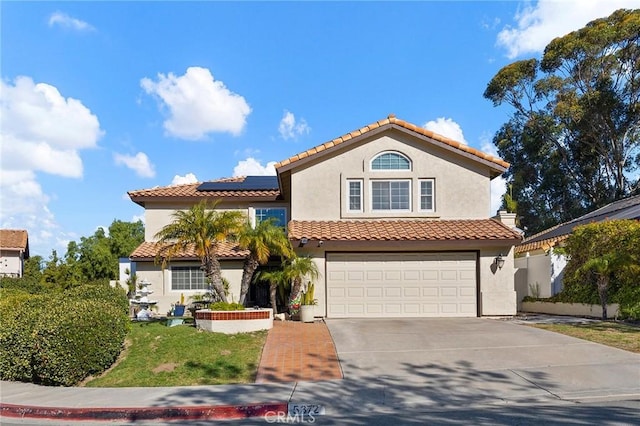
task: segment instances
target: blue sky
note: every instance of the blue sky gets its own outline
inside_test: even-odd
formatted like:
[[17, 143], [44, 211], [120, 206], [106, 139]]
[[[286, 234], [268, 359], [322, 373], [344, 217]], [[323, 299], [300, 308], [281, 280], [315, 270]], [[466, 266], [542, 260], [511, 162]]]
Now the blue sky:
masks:
[[[491, 153], [493, 135], [508, 118], [509, 109], [495, 107], [481, 96], [491, 78], [504, 66], [516, 60], [539, 56], [548, 42], [620, 7], [639, 8], [640, 0], [579, 1], [538, 1], [528, 2], [228, 2], [1, 2], [1, 122], [0, 227], [28, 229], [32, 253], [48, 257], [53, 248], [64, 254], [68, 241], [93, 234], [98, 226], [107, 226], [115, 219], [130, 221], [143, 217], [143, 209], [129, 200], [126, 191], [237, 175], [273, 173], [273, 163], [391, 114]], [[494, 180], [494, 212], [505, 182]]]

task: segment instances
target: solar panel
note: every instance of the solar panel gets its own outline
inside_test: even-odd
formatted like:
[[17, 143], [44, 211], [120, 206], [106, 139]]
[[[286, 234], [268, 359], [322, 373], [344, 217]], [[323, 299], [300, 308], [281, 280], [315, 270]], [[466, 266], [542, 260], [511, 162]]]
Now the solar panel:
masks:
[[278, 190], [279, 188], [277, 176], [247, 176], [243, 181], [231, 182], [218, 182], [212, 181], [203, 183], [196, 189], [199, 191], [240, 191], [263, 190]]

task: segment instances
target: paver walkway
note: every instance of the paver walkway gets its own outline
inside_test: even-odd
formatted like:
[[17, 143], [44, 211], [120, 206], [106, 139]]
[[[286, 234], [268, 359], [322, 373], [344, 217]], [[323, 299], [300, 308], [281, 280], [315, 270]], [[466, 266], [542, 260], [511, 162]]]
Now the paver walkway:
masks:
[[333, 340], [326, 325], [323, 321], [317, 321], [313, 323], [304, 323], [296, 321], [274, 321], [274, 327], [269, 331], [266, 343], [264, 347], [255, 383], [270, 383], [300, 381], [312, 381], [338, 379], [343, 377]]

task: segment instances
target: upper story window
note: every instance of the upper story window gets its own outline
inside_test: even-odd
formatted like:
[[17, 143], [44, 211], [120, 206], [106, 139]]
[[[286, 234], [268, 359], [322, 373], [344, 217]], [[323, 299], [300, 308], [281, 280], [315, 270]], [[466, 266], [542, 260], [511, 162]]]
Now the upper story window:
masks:
[[375, 157], [371, 162], [371, 170], [411, 170], [411, 161], [405, 156], [399, 153], [395, 152], [385, 152]]
[[411, 211], [411, 186], [409, 180], [398, 180], [380, 181], [376, 180], [371, 182], [371, 207], [373, 211]]
[[350, 212], [363, 212], [363, 203], [362, 180], [348, 179], [347, 182], [347, 210]]
[[258, 224], [261, 222], [270, 218], [275, 218], [274, 224], [277, 226], [284, 227], [286, 226], [286, 208], [274, 207], [276, 208], [255, 208], [255, 223]]

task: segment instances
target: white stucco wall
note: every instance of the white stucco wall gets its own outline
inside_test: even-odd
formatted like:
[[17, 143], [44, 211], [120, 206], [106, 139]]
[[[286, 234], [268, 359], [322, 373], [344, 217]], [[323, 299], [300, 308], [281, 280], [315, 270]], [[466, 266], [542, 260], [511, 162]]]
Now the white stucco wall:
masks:
[[551, 297], [561, 291], [563, 286], [562, 281], [565, 267], [567, 262], [565, 256], [556, 254], [552, 252], [548, 254], [541, 253], [522, 257], [515, 259], [515, 266], [520, 269], [516, 279], [516, 286], [518, 289], [518, 298], [521, 299], [526, 296], [545, 298]]
[[[370, 138], [296, 169], [291, 173], [291, 211], [293, 220], [336, 220], [342, 218], [403, 217], [430, 217], [447, 219], [474, 218], [486, 218], [490, 203], [490, 189], [489, 168], [474, 161], [420, 141], [400, 132], [395, 131]], [[371, 211], [370, 179], [400, 178], [411, 179], [412, 205], [410, 212], [375, 212]], [[384, 151], [398, 151], [412, 160], [412, 169], [408, 171], [370, 171], [370, 160]], [[348, 179], [363, 179], [363, 213], [349, 213], [346, 208], [346, 183]], [[419, 210], [420, 179], [435, 179], [435, 212], [423, 212]]]
[[17, 251], [8, 251], [4, 250], [0, 252], [0, 275], [18, 276], [22, 276], [22, 269], [23, 265], [22, 256], [21, 252]]

